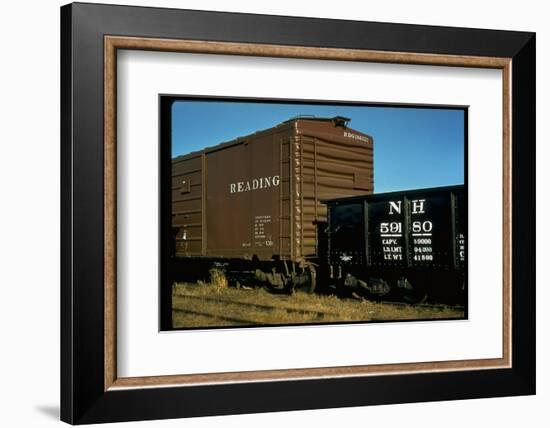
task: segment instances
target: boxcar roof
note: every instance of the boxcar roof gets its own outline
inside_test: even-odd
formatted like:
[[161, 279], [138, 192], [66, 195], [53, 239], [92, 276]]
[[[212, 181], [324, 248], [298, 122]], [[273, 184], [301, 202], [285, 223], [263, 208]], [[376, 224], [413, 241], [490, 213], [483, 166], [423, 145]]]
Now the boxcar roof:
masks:
[[172, 159], [172, 162], [175, 162], [199, 156], [203, 153], [208, 153], [226, 148], [235, 145], [241, 144], [247, 140], [247, 139], [256, 138], [265, 134], [280, 132], [294, 128], [298, 130], [301, 123], [305, 124], [308, 122], [332, 122], [335, 127], [341, 127], [360, 135], [366, 137], [372, 142], [372, 136], [369, 135], [348, 127], [347, 124], [351, 119], [342, 116], [328, 117], [321, 117], [301, 115], [289, 119], [272, 127], [261, 130], [242, 136], [237, 137], [233, 139], [213, 146], [209, 146], [202, 149], [194, 151], [184, 155], [180, 155]]

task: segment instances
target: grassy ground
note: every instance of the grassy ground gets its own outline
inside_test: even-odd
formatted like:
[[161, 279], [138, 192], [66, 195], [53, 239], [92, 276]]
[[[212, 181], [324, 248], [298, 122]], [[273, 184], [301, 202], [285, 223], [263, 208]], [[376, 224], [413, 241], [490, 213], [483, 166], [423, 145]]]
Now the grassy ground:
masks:
[[273, 294], [264, 288], [245, 289], [229, 288], [225, 283], [177, 283], [173, 289], [173, 328], [192, 328], [287, 324], [365, 321], [378, 321], [461, 318], [465, 315], [462, 309], [443, 307], [414, 306], [402, 304], [378, 303], [365, 300], [344, 299], [333, 296], [327, 296], [297, 292], [292, 295]]

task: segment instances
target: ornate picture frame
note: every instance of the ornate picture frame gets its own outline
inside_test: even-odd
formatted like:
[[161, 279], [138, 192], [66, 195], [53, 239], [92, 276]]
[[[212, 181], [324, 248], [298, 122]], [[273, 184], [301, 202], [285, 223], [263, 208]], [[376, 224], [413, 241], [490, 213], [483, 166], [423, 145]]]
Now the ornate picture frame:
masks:
[[[214, 415], [534, 394], [535, 384], [535, 35], [530, 33], [226, 13], [72, 3], [61, 8], [61, 368], [61, 420], [74, 424]], [[502, 267], [502, 357], [488, 359], [412, 362], [408, 363], [297, 368], [134, 377], [117, 376], [117, 126], [117, 51], [126, 50], [303, 59], [498, 69], [502, 71], [502, 159], [487, 159], [487, 168], [502, 164]]]

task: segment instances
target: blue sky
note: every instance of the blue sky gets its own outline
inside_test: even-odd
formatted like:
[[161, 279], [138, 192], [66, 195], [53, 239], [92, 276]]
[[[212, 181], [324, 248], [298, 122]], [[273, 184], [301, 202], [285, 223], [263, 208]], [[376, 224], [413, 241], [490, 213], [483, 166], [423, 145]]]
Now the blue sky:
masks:
[[300, 114], [324, 117], [343, 116], [351, 118], [348, 127], [372, 136], [374, 140], [374, 155], [375, 193], [426, 187], [444, 186], [464, 183], [464, 111], [457, 109], [418, 108], [400, 107], [291, 104], [224, 101], [180, 100], [173, 103], [172, 146], [172, 156], [178, 156], [274, 126], [290, 118]]

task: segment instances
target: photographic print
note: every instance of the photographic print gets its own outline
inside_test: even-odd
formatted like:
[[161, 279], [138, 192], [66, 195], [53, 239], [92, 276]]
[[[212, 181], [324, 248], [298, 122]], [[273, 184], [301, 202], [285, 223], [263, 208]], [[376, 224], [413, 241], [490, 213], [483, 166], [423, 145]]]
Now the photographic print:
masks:
[[467, 108], [459, 106], [434, 106], [195, 97], [164, 95], [160, 97], [161, 173], [161, 329], [195, 329], [350, 323], [467, 319]]

